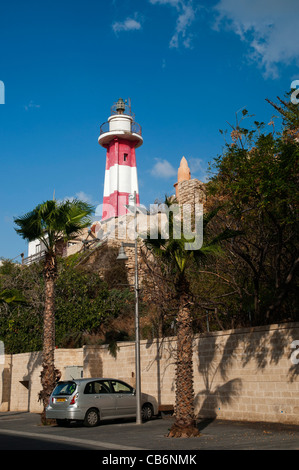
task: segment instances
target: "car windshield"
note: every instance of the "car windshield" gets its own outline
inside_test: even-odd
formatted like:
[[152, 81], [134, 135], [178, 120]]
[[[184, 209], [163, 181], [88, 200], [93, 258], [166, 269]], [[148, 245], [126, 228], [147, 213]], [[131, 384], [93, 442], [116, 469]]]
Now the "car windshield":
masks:
[[56, 387], [53, 393], [54, 396], [61, 395], [72, 395], [76, 388], [76, 383], [72, 381], [68, 381], [64, 382], [59, 382]]

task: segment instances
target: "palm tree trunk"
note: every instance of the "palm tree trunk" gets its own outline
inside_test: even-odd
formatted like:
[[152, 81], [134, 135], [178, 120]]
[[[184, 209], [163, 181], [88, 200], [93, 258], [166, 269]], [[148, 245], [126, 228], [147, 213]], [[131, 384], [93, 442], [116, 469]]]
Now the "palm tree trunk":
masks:
[[48, 405], [49, 399], [55, 385], [58, 371], [55, 370], [54, 360], [55, 342], [55, 281], [57, 273], [55, 256], [47, 253], [46, 257], [44, 270], [45, 288], [44, 328], [43, 329], [44, 332], [43, 341], [43, 359], [41, 377], [42, 390], [39, 396], [43, 404], [43, 409], [41, 418], [42, 424], [47, 424], [46, 413], [46, 408]]
[[179, 299], [179, 310], [177, 318], [177, 350], [176, 373], [176, 403], [175, 412], [176, 420], [169, 433], [169, 437], [184, 437], [198, 436], [199, 432], [196, 426], [194, 414], [194, 395], [193, 372], [193, 340], [192, 323], [188, 298], [188, 287], [185, 279], [181, 279], [179, 287], [180, 294]]

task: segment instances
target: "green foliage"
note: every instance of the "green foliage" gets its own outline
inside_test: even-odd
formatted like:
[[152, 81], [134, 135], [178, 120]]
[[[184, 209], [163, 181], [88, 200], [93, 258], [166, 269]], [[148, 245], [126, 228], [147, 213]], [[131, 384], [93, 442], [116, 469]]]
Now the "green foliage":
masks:
[[293, 131], [298, 132], [299, 126], [299, 108], [298, 104], [292, 103], [291, 97], [292, 91], [290, 91], [285, 94], [284, 100], [277, 96], [278, 102], [277, 104], [268, 99], [265, 100], [272, 105], [282, 118], [283, 129], [283, 133], [285, 133], [289, 135], [293, 133]]
[[0, 285], [3, 292], [14, 294], [9, 299], [13, 301], [0, 303], [0, 339], [5, 343], [5, 352], [12, 353], [40, 350], [42, 346], [42, 322], [44, 282], [42, 274], [42, 266], [35, 264], [27, 268], [25, 268], [6, 259], [0, 269]]
[[61, 267], [56, 284], [56, 346], [62, 346], [69, 336], [74, 334], [79, 331], [86, 334], [95, 334], [101, 332], [104, 326], [112, 320], [125, 312], [127, 308], [131, 306], [132, 298], [132, 293], [128, 290], [109, 289], [107, 285], [96, 272], [79, 270], [67, 260], [61, 260]]
[[[203, 243], [201, 248], [191, 249], [189, 243], [195, 240], [188, 240], [183, 236], [179, 239], [174, 236], [174, 221], [172, 211], [169, 215], [169, 237], [164, 238], [162, 233], [158, 231], [158, 237], [153, 239], [148, 236], [145, 240], [145, 244], [154, 256], [156, 262], [150, 272], [154, 279], [159, 280], [159, 287], [157, 293], [159, 300], [160, 319], [162, 331], [173, 335], [180, 301], [188, 305], [191, 317], [195, 320], [194, 324], [198, 323], [198, 312], [205, 299], [202, 296], [202, 291], [198, 289], [198, 285], [205, 282], [205, 278], [200, 274], [201, 270], [205, 270], [214, 265], [215, 261], [223, 256], [223, 251], [222, 246], [227, 240], [231, 241], [242, 233], [238, 230], [235, 230], [229, 227], [218, 227], [217, 231], [210, 230], [210, 225], [217, 216], [222, 207], [218, 205], [217, 207], [203, 214]], [[166, 200], [166, 205], [170, 204], [170, 200]], [[164, 290], [163, 295], [159, 294]]]
[[[207, 237], [207, 227], [210, 222], [217, 213], [220, 208], [216, 209], [203, 215], [203, 243], [201, 247], [192, 248], [195, 238], [186, 238], [183, 233], [183, 220], [178, 220], [175, 216], [172, 210], [169, 211], [169, 236], [165, 238], [162, 231], [158, 232], [157, 237], [151, 239], [150, 234], [143, 240], [146, 246], [162, 264], [161, 267], [162, 271], [166, 276], [170, 275], [170, 282], [174, 281], [180, 284], [187, 268], [195, 263], [199, 266], [204, 264], [214, 257], [221, 253], [221, 242], [238, 235], [237, 231], [226, 228], [219, 233], [212, 237]], [[171, 209], [172, 201], [166, 197], [165, 205]], [[178, 231], [180, 236], [178, 237], [176, 233]]]
[[[80, 347], [84, 344], [89, 342], [90, 336], [99, 334], [104, 338], [106, 330], [111, 329], [111, 321], [129, 313], [133, 311], [134, 299], [132, 292], [127, 289], [109, 289], [107, 285], [96, 272], [77, 269], [76, 264], [77, 255], [69, 258], [58, 260], [58, 275], [56, 283], [56, 309], [55, 320], [56, 347]], [[1, 302], [0, 307], [0, 340], [4, 341], [6, 353], [14, 353], [41, 350], [43, 332], [44, 290], [43, 263], [35, 263], [25, 267], [7, 261], [0, 268], [0, 284], [2, 292], [19, 294], [12, 302]], [[22, 301], [26, 298], [26, 304]], [[21, 298], [22, 302], [16, 300]]]
[[294, 220], [295, 212], [290, 209], [290, 205], [295, 208], [298, 203], [298, 160], [299, 152], [298, 143], [293, 140], [285, 140], [275, 137], [272, 133], [256, 135], [256, 131], [253, 132], [256, 137], [253, 147], [247, 148], [233, 144], [228, 146], [224, 155], [216, 159], [215, 164], [217, 171], [217, 176], [212, 179], [209, 186], [212, 193], [217, 193], [228, 197], [228, 204], [231, 211], [240, 217], [248, 209], [254, 211], [270, 211], [286, 223]]
[[108, 344], [108, 349], [111, 355], [115, 358], [117, 357], [117, 353], [119, 349], [118, 344], [116, 343], [123, 341], [130, 341], [131, 339], [127, 332], [122, 330], [118, 330], [112, 329], [114, 330], [108, 330], [105, 334], [105, 338], [98, 343], [101, 344]]
[[284, 119], [282, 132], [275, 132], [273, 121], [269, 122], [270, 128], [255, 120], [251, 129], [244, 129], [238, 121], [232, 128], [231, 136], [232, 142], [226, 144], [224, 154], [215, 159], [213, 166], [214, 174], [208, 185], [209, 196], [222, 201], [224, 209], [218, 220], [218, 224], [229, 224], [231, 228], [241, 230], [244, 234], [226, 247], [225, 263], [217, 265], [217, 272], [227, 279], [235, 299], [234, 312], [245, 319], [250, 317], [253, 324], [262, 324], [275, 321], [295, 319], [297, 307], [295, 298], [296, 278], [298, 263], [298, 170], [299, 145], [298, 140], [299, 120], [298, 107], [282, 101], [283, 106], [277, 107]]
[[19, 303], [27, 303], [26, 299], [25, 298], [17, 289], [5, 289], [4, 291], [0, 292], [0, 303], [14, 304]]

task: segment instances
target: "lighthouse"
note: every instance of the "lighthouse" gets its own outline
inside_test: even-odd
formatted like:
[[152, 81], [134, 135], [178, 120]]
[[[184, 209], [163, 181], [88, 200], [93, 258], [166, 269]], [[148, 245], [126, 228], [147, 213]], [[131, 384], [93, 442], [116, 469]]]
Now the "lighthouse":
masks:
[[103, 123], [100, 128], [100, 135], [98, 139], [99, 144], [106, 149], [106, 162], [103, 201], [102, 221], [121, 216], [127, 213], [126, 205], [128, 205], [131, 197], [136, 196], [136, 205], [140, 203], [139, 196], [137, 172], [135, 149], [141, 146], [143, 142], [141, 126], [135, 122], [134, 116], [131, 110], [130, 100], [125, 102], [121, 97], [111, 108], [111, 114], [107, 122]]

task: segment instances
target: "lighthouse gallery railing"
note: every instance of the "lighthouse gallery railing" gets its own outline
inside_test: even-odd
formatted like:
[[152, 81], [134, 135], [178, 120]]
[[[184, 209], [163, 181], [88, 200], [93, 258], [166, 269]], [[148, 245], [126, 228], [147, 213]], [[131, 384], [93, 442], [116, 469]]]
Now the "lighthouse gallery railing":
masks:
[[[134, 133], [139, 135], [142, 136], [142, 130], [141, 126], [137, 123], [136, 122], [132, 122], [131, 125], [131, 133]], [[102, 134], [110, 131], [109, 124], [108, 120], [107, 122], [104, 122], [100, 127], [100, 135], [102, 135]], [[117, 129], [121, 131], [122, 129], [121, 129]], [[127, 131], [126, 129], [125, 129], [122, 130]]]

